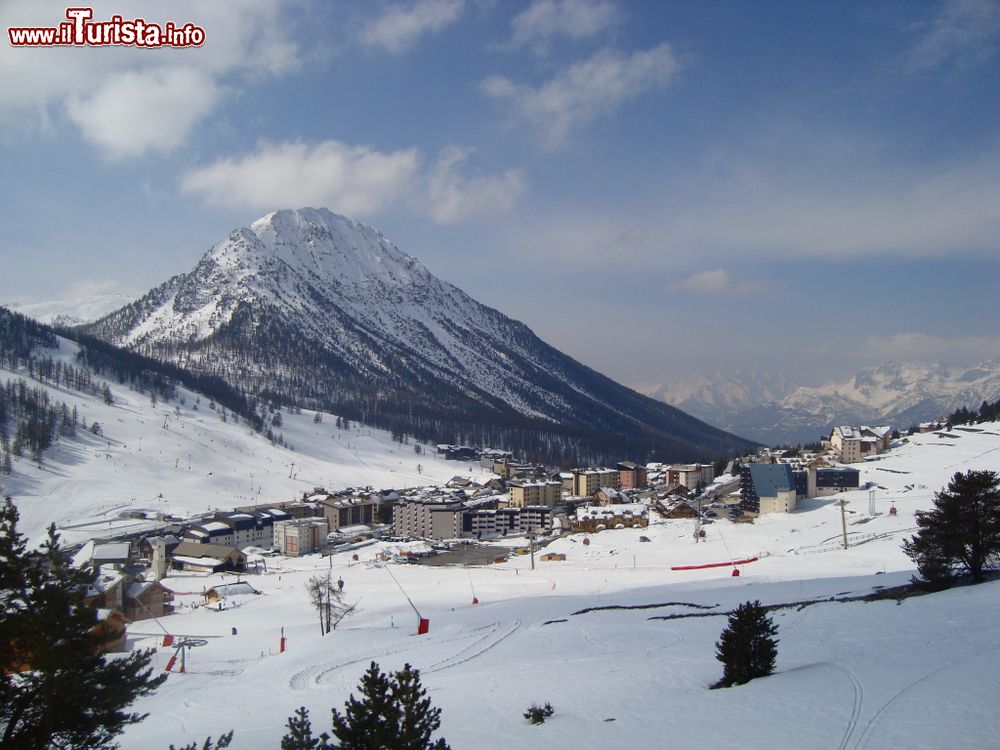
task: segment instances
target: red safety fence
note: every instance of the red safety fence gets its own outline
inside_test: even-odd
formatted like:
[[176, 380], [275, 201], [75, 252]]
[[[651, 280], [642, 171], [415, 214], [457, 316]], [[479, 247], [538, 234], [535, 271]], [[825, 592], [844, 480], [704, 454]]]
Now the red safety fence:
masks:
[[739, 560], [693, 565], [671, 566], [671, 570], [677, 571], [705, 569], [721, 567], [728, 567], [750, 563], [758, 560], [759, 558], [755, 556]]

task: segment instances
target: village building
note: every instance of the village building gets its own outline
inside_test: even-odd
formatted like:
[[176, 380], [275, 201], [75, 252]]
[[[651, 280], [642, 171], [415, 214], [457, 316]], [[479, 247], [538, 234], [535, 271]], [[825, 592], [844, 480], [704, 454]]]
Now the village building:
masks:
[[371, 528], [377, 523], [378, 505], [377, 501], [370, 496], [366, 497], [341, 497], [329, 496], [318, 501], [323, 509], [323, 514], [331, 532], [336, 532], [342, 528], [363, 525]]
[[246, 565], [246, 555], [238, 549], [221, 545], [187, 541], [182, 541], [174, 550], [170, 557], [171, 564], [174, 569], [198, 572], [216, 572], [224, 570], [243, 571]]
[[798, 496], [796, 480], [791, 466], [787, 463], [769, 464], [751, 463], [741, 467], [741, 497], [740, 506], [743, 510], [761, 514], [777, 512], [791, 512], [795, 510]]
[[620, 480], [619, 472], [615, 469], [601, 468], [595, 469], [589, 468], [587, 469], [574, 469], [573, 474], [573, 494], [580, 497], [590, 497], [603, 487], [618, 488]]
[[690, 519], [697, 518], [699, 514], [698, 510], [692, 503], [685, 499], [674, 497], [668, 499], [658, 501], [654, 506], [663, 518], [670, 519]]
[[111, 543], [95, 543], [92, 550], [89, 561], [92, 566], [97, 567], [105, 565], [125, 566], [133, 561], [132, 548], [130, 542], [113, 542]]
[[181, 537], [183, 542], [217, 545], [227, 547], [236, 547], [236, 532], [229, 524], [218, 521], [211, 521], [193, 526], [183, 531]]
[[617, 469], [619, 473], [619, 487], [623, 489], [634, 489], [646, 487], [648, 483], [647, 476], [647, 471], [645, 466], [629, 461], [622, 461], [617, 464]]
[[163, 617], [173, 613], [173, 592], [158, 582], [137, 580], [130, 583], [124, 591], [124, 613], [127, 619], [132, 622], [146, 619]]
[[326, 543], [329, 532], [329, 524], [325, 518], [312, 517], [279, 521], [274, 524], [274, 548], [286, 556], [295, 557], [320, 551]]
[[851, 426], [840, 426], [833, 429], [828, 439], [824, 441], [828, 443], [831, 449], [842, 463], [856, 463], [861, 462], [888, 449], [891, 439], [891, 428], [887, 426], [875, 427], [862, 426], [858, 429]]
[[249, 583], [245, 581], [241, 581], [233, 583], [220, 584], [205, 591], [202, 595], [207, 603], [214, 603], [228, 599], [239, 599], [250, 598], [261, 594], [261, 592], [257, 590]]
[[510, 507], [517, 508], [528, 506], [544, 506], [551, 507], [558, 503], [561, 497], [562, 489], [562, 482], [552, 481], [539, 481], [535, 482], [521, 481], [513, 481], [508, 484], [510, 498], [509, 503]]
[[715, 476], [713, 464], [676, 464], [668, 467], [666, 471], [666, 481], [668, 485], [679, 484], [685, 486], [688, 490], [695, 491], [713, 482]]
[[405, 497], [393, 508], [393, 534], [398, 537], [438, 539], [459, 538], [462, 531], [462, 513], [464, 509], [464, 499], [452, 496], [444, 497]]
[[552, 529], [552, 509], [548, 506], [521, 506], [508, 508], [467, 510], [462, 513], [462, 536], [483, 539], [514, 535], [547, 534]]
[[605, 506], [587, 506], [577, 509], [575, 515], [571, 520], [571, 527], [574, 532], [594, 532], [619, 527], [643, 527], [648, 525], [648, 505], [641, 503], [624, 504]]

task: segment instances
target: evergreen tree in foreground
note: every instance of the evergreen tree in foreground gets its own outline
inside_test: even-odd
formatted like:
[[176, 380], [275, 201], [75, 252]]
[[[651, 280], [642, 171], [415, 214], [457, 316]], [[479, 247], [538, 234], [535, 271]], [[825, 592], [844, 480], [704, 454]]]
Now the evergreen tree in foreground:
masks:
[[332, 742], [326, 732], [314, 738], [306, 709], [302, 707], [287, 721], [288, 732], [282, 740], [281, 750], [451, 750], [443, 737], [433, 742], [430, 737], [440, 725], [440, 709], [432, 707], [420, 682], [419, 671], [406, 664], [403, 669], [391, 675], [385, 675], [373, 661], [360, 681], [358, 698], [353, 693], [346, 703], [344, 714], [332, 709], [332, 733], [336, 741]]
[[755, 678], [771, 674], [774, 670], [777, 653], [776, 627], [759, 601], [743, 603], [729, 615], [728, 623], [716, 644], [717, 652], [716, 658], [724, 664], [724, 677], [712, 687], [714, 688], [745, 684]]
[[933, 510], [917, 516], [918, 531], [910, 540], [903, 543], [903, 550], [916, 564], [922, 577], [929, 581], [945, 581], [961, 570], [967, 570], [975, 583], [983, 580], [986, 568], [1000, 561], [1000, 476], [995, 471], [973, 471], [955, 474], [946, 488], [935, 494]]
[[18, 512], [9, 497], [0, 508], [0, 746], [7, 750], [47, 748], [51, 747], [84, 750], [115, 747], [114, 739], [127, 726], [145, 718], [126, 709], [139, 697], [151, 693], [166, 677], [153, 675], [151, 650], [109, 659], [99, 653], [100, 647], [118, 635], [97, 630], [97, 610], [83, 603], [92, 576], [71, 566], [61, 549], [53, 526], [40, 554], [29, 553], [25, 537], [17, 531]]

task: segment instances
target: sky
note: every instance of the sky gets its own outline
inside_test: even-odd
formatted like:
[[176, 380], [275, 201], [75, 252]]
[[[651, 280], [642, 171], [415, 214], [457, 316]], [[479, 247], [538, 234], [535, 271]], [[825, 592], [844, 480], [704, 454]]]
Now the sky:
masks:
[[[665, 382], [702, 372], [781, 371], [794, 383], [815, 384], [885, 360], [973, 362], [1000, 356], [1000, 0], [942, 0], [938, 2], [626, 2], [619, 0], [417, 0], [372, 2], [233, 0], [225, 2], [117, 0], [92, 4], [95, 22], [113, 17], [204, 28], [202, 46], [171, 49], [127, 46], [28, 48], [0, 42], [0, 302], [68, 299], [103, 292], [143, 293], [175, 274], [187, 272], [212, 245], [271, 210], [319, 205], [370, 223], [439, 276], [530, 327], [549, 343], [625, 384]], [[0, 27], [52, 26], [66, 21], [66, 4], [37, 0], [1, 0]]]

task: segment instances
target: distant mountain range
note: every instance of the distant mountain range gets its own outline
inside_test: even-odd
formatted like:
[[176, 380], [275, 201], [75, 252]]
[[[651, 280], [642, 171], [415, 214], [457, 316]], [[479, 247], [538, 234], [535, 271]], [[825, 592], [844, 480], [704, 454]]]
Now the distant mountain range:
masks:
[[731, 375], [698, 376], [670, 385], [639, 385], [637, 389], [724, 429], [769, 444], [813, 442], [839, 424], [888, 424], [903, 429], [913, 424], [945, 416], [962, 406], [978, 408], [982, 401], [1000, 399], [1000, 359], [969, 367], [935, 363], [888, 363], [861, 370], [854, 377], [813, 387], [790, 387], [780, 374], [742, 373]]
[[4, 305], [9, 309], [43, 323], [55, 326], [72, 327], [92, 322], [130, 303], [135, 298], [121, 293], [109, 293], [88, 296], [71, 300], [60, 300], [31, 303], [11, 303]]
[[326, 409], [350, 418], [434, 442], [465, 442], [504, 448], [553, 460], [595, 461], [622, 458], [672, 460], [705, 459], [749, 448], [750, 443], [612, 381], [541, 341], [528, 327], [474, 300], [464, 292], [432, 275], [418, 260], [402, 252], [374, 228], [321, 208], [277, 211], [235, 231], [209, 250], [191, 272], [175, 276], [139, 299], [82, 329], [100, 339], [199, 373], [216, 375], [258, 400]]

